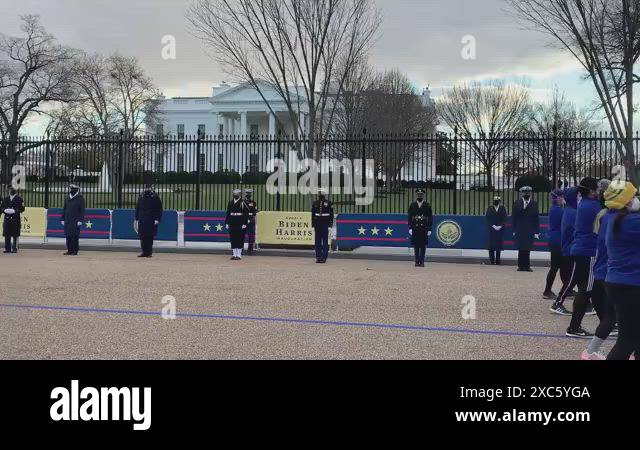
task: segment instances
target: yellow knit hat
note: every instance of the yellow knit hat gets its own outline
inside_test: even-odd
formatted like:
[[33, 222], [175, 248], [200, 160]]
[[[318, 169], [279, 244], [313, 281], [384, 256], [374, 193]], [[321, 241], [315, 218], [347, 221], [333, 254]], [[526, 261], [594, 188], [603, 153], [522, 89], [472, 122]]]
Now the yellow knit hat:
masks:
[[605, 204], [607, 208], [620, 210], [624, 208], [629, 202], [631, 202], [638, 191], [636, 187], [632, 183], [620, 181], [619, 180], [611, 183], [604, 194]]

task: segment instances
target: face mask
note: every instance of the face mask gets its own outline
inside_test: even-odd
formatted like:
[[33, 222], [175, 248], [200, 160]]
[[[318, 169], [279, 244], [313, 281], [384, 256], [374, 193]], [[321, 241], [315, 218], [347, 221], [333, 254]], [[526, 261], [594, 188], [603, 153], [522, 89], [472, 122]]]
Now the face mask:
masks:
[[495, 200], [493, 204], [495, 205], [493, 206], [499, 206], [500, 202], [501, 201]]
[[424, 199], [424, 197], [420, 196], [418, 198], [417, 196], [417, 200], [420, 202], [422, 202]]
[[234, 195], [233, 199], [234, 198], [236, 200], [237, 200], [241, 197], [238, 195]]
[[17, 193], [18, 192], [14, 189], [11, 189], [10, 192], [10, 196], [15, 196]]
[[319, 194], [319, 198], [322, 202], [325, 198], [325, 195], [321, 194], [320, 196]]
[[78, 193], [78, 189], [71, 189], [70, 192], [71, 195], [76, 195]]
[[633, 212], [636, 212], [640, 211], [640, 199], [637, 197], [635, 197], [632, 201], [630, 207], [629, 205], [629, 210]]
[[531, 196], [529, 194], [525, 194], [524, 196], [523, 194], [523, 198], [528, 201], [529, 200]]

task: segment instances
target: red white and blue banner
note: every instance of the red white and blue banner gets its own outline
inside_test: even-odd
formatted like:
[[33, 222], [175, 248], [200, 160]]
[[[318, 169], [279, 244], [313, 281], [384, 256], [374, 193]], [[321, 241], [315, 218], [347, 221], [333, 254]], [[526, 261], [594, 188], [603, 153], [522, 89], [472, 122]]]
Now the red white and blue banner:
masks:
[[[339, 248], [354, 248], [363, 246], [386, 247], [408, 247], [412, 245], [408, 231], [408, 219], [406, 214], [339, 214], [336, 221], [337, 225], [337, 233], [336, 240]], [[488, 242], [488, 228], [484, 216], [469, 216], [439, 215], [434, 217], [433, 231], [428, 244], [429, 248], [472, 249], [486, 249]], [[540, 217], [541, 229], [540, 239], [534, 243], [536, 251], [548, 251], [547, 233], [548, 229], [548, 217]], [[515, 249], [511, 224], [509, 222], [505, 230], [505, 249]]]
[[225, 228], [226, 212], [222, 211], [186, 211], [184, 217], [184, 238], [185, 242], [214, 242], [225, 243], [229, 242], [229, 236], [228, 232]]
[[[109, 239], [111, 231], [111, 214], [109, 210], [105, 209], [86, 209], [83, 223], [81, 227], [80, 237], [84, 239]], [[47, 237], [56, 238], [65, 238], [64, 229], [61, 223], [63, 210], [59, 208], [52, 208], [47, 211]]]

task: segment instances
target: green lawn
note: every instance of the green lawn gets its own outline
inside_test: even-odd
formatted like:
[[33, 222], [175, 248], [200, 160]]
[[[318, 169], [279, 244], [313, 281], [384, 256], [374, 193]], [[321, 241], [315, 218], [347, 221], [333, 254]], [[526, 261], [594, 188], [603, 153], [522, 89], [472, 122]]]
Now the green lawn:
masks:
[[[448, 214], [483, 215], [488, 206], [492, 204], [494, 192], [435, 190], [427, 190], [427, 198], [431, 205], [435, 214]], [[365, 207], [355, 207], [353, 195], [330, 195], [330, 199], [333, 203], [336, 213], [405, 213], [414, 196], [414, 190], [405, 189], [400, 192], [388, 193], [380, 190], [376, 194], [373, 204]], [[244, 186], [254, 189], [254, 196], [260, 210], [303, 211], [309, 208], [307, 196], [298, 194], [290, 195], [280, 195], [280, 207], [276, 196], [267, 193], [264, 185]], [[200, 195], [200, 210], [224, 210], [236, 185], [202, 185]], [[164, 192], [160, 190], [168, 186], [158, 185], [159, 194], [166, 209], [176, 209], [181, 210], [196, 209], [196, 191], [194, 186], [179, 186], [183, 190], [175, 192]], [[113, 209], [117, 207], [117, 195], [109, 193], [99, 193], [83, 192], [88, 207]], [[36, 191], [32, 185], [22, 193], [28, 207], [44, 207], [44, 193]], [[123, 208], [133, 208], [139, 195], [140, 187], [131, 187], [132, 193], [123, 193]], [[61, 207], [66, 196], [65, 192], [50, 192], [49, 207]], [[512, 190], [498, 191], [509, 211], [518, 193]], [[549, 206], [549, 193], [541, 193], [534, 196], [539, 200], [541, 214], [545, 214]], [[56, 184], [51, 191], [64, 188], [64, 184]], [[457, 209], [454, 208], [454, 201], [457, 202]]]

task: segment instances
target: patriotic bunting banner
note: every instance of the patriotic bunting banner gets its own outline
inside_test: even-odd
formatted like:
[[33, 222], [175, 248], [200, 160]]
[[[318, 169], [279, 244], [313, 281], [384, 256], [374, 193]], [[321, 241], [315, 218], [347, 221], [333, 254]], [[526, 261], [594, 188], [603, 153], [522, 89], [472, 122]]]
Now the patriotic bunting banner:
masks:
[[[354, 248], [363, 246], [386, 247], [408, 247], [412, 245], [408, 231], [408, 217], [403, 214], [339, 214], [336, 221], [337, 225], [337, 242], [339, 248]], [[434, 222], [432, 234], [429, 239], [429, 248], [473, 249], [487, 249], [488, 231], [484, 216], [465, 216], [443, 215], [434, 217]], [[548, 251], [548, 217], [540, 217], [541, 229], [540, 239], [534, 243], [535, 251]], [[505, 230], [505, 249], [515, 249], [511, 224], [509, 222]]]
[[184, 218], [184, 238], [185, 242], [217, 242], [224, 243], [229, 242], [229, 235], [225, 227], [226, 211], [186, 211]]
[[[83, 223], [81, 227], [80, 237], [84, 239], [109, 239], [111, 228], [111, 214], [109, 210], [105, 209], [86, 209]], [[65, 238], [64, 229], [61, 223], [63, 210], [59, 208], [52, 208], [47, 211], [47, 237], [56, 238]]]
[[[113, 239], [128, 240], [136, 240], [140, 238], [134, 228], [135, 210], [122, 209], [120, 210], [114, 210], [112, 214], [112, 229]], [[164, 210], [161, 222], [158, 228], [158, 233], [154, 240], [161, 241], [177, 241], [178, 237], [178, 213], [174, 210]]]

